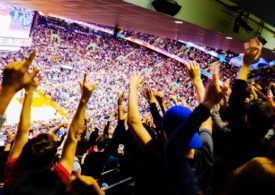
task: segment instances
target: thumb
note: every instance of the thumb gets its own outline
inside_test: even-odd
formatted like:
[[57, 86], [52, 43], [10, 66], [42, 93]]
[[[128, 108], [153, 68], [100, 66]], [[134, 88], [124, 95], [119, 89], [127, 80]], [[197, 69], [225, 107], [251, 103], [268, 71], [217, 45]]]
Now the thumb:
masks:
[[36, 67], [33, 71], [33, 72], [30, 73], [29, 76], [26, 77], [27, 82], [33, 81], [36, 76], [39, 72], [40, 70], [37, 68]]

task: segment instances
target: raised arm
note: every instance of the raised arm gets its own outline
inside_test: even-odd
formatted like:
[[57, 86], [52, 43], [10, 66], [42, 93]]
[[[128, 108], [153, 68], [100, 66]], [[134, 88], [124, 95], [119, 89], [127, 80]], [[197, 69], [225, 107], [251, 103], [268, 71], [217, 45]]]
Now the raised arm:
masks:
[[30, 128], [31, 108], [32, 101], [34, 92], [41, 80], [41, 76], [39, 79], [35, 78], [36, 74], [40, 71], [39, 70], [35, 68], [32, 74], [32, 80], [31, 80], [27, 83], [25, 83], [25, 95], [23, 104], [20, 117], [17, 134], [16, 134], [13, 146], [10, 152], [9, 159], [12, 158], [18, 158], [21, 154], [23, 148], [28, 141], [29, 132]]
[[130, 127], [130, 129], [138, 143], [142, 146], [146, 145], [151, 139], [152, 139], [150, 135], [144, 127], [142, 123], [140, 114], [138, 106], [138, 96], [137, 91], [139, 86], [142, 81], [142, 76], [138, 73], [134, 72], [130, 74], [129, 83], [129, 90], [128, 109], [128, 123]]
[[203, 102], [197, 107], [185, 121], [181, 124], [179, 126], [173, 134], [172, 134], [167, 142], [166, 149], [166, 163], [169, 175], [171, 186], [174, 194], [194, 194], [198, 193], [199, 189], [197, 180], [190, 166], [185, 157], [184, 153], [187, 149], [188, 144], [190, 140], [201, 124], [204, 121], [210, 116], [210, 112], [214, 106], [214, 105], [218, 103], [227, 90], [227, 86], [225, 85], [221, 88], [219, 87], [218, 80], [218, 72], [213, 70], [212, 77], [208, 82], [207, 88]]
[[254, 63], [259, 57], [261, 54], [262, 48], [262, 44], [257, 38], [253, 38], [255, 39], [252, 39], [248, 42], [244, 43], [244, 52], [243, 61], [243, 65], [240, 70], [238, 75], [237, 78], [239, 80], [247, 81], [250, 68], [250, 65]]
[[124, 96], [124, 92], [120, 92], [122, 93], [118, 93], [117, 97], [118, 107], [118, 120], [120, 121], [124, 121], [126, 119], [124, 113], [124, 107], [123, 102]]
[[229, 99], [229, 108], [230, 118], [229, 123], [232, 129], [233, 130], [237, 129], [241, 131], [241, 130], [245, 129], [245, 115], [246, 113], [245, 100], [247, 96], [247, 82], [250, 66], [250, 65], [254, 63], [260, 55], [261, 54], [262, 44], [259, 40], [255, 38], [256, 39], [252, 39], [244, 44], [244, 49], [243, 64], [233, 85], [232, 92]]
[[106, 149], [107, 152], [111, 152], [109, 154], [115, 155], [117, 152], [117, 148], [119, 144], [124, 143], [124, 140], [123, 140], [126, 135], [125, 124], [125, 119], [123, 102], [124, 96], [124, 92], [120, 92], [117, 94], [118, 112], [118, 122], [116, 127], [113, 133], [112, 139], [110, 140]]
[[157, 130], [162, 132], [162, 126], [161, 121], [162, 123], [162, 118], [157, 107], [156, 103], [156, 99], [154, 94], [152, 90], [147, 86], [143, 88], [142, 93], [142, 94], [145, 98], [149, 104], [150, 106], [150, 111], [152, 115], [155, 126], [156, 124]]
[[69, 128], [69, 130], [67, 138], [63, 149], [62, 156], [60, 160], [60, 163], [70, 172], [72, 171], [74, 159], [76, 151], [77, 143], [81, 136], [81, 127], [82, 127], [85, 116], [85, 111], [87, 107], [87, 104], [96, 86], [92, 83], [88, 83], [87, 80], [87, 76], [85, 73], [84, 77], [83, 84], [81, 84], [81, 89], [82, 93], [76, 113]]

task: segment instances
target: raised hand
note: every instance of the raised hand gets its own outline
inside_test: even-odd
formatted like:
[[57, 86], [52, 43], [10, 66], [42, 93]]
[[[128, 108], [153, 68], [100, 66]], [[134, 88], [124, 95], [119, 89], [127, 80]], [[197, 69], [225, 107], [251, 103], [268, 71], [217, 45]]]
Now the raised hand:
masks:
[[160, 91], [158, 91], [154, 93], [154, 95], [158, 102], [161, 103], [164, 101], [164, 96], [162, 92]]
[[216, 68], [212, 69], [211, 72], [211, 78], [208, 79], [208, 81], [205, 93], [203, 104], [205, 104], [208, 108], [210, 110], [218, 103], [219, 103], [221, 99], [225, 96], [228, 89], [229, 89], [230, 81], [229, 79], [224, 82], [222, 86], [223, 87], [220, 87], [218, 82], [219, 80], [219, 70], [217, 66]]
[[154, 93], [154, 95], [158, 102], [161, 108], [163, 113], [167, 110], [166, 103], [165, 102], [163, 93], [160, 91], [156, 91], [158, 92]]
[[254, 38], [253, 40], [252, 38], [249, 42], [245, 42], [244, 45], [244, 49], [243, 64], [247, 66], [249, 66], [255, 62], [261, 54], [263, 44], [258, 40], [260, 39]]
[[4, 69], [3, 74], [2, 89], [10, 90], [11, 91], [15, 93], [16, 92], [20, 90], [30, 83], [35, 77], [37, 73], [37, 70], [35, 70], [27, 76], [26, 75], [33, 60], [34, 60], [36, 53], [35, 49], [30, 55], [28, 59], [27, 60], [19, 61], [14, 62], [7, 65]]
[[145, 98], [149, 104], [154, 103], [155, 103], [155, 99], [156, 101], [154, 94], [150, 88], [148, 87], [150, 86], [145, 86], [142, 91], [142, 94]]
[[124, 96], [124, 92], [118, 92], [117, 97], [117, 99], [118, 105], [122, 105], [123, 103]]
[[38, 87], [42, 80], [42, 76], [40, 74], [36, 79], [36, 75], [39, 73], [39, 69], [36, 67], [35, 67], [32, 73], [32, 75], [26, 82], [24, 87], [27, 92], [29, 92], [33, 91]]
[[194, 61], [190, 61], [184, 65], [186, 65], [186, 70], [187, 74], [192, 81], [200, 80], [201, 78], [200, 68], [199, 64]]
[[170, 95], [169, 98], [170, 99], [174, 102], [175, 105], [178, 105], [177, 95], [176, 94], [174, 95]]
[[87, 78], [87, 73], [85, 73], [84, 76], [83, 83], [80, 83], [81, 90], [82, 94], [82, 100], [88, 101], [91, 96], [93, 92], [96, 88], [96, 85], [93, 83], [88, 83]]
[[14, 137], [14, 135], [10, 132], [7, 130], [6, 129], [6, 133], [5, 131], [7, 138], [7, 142], [10, 143], [13, 141]]
[[131, 89], [138, 89], [139, 86], [143, 81], [144, 80], [140, 73], [136, 72], [131, 72], [133, 73], [130, 73], [129, 81], [129, 85]]

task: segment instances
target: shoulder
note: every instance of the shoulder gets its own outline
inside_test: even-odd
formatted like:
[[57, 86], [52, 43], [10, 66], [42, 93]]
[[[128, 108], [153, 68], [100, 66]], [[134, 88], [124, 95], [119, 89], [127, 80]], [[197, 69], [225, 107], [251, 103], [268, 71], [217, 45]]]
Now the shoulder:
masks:
[[52, 167], [53, 171], [55, 171], [60, 178], [63, 183], [68, 184], [70, 181], [70, 175], [71, 175], [69, 171], [60, 163], [56, 164], [53, 168]]

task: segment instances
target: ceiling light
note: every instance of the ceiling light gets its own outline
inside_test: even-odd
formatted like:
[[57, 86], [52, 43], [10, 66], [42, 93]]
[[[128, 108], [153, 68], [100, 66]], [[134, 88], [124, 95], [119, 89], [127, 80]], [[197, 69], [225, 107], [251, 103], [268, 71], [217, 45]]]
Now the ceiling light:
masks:
[[227, 37], [225, 38], [230, 40], [234, 38], [227, 36]]
[[183, 24], [183, 22], [181, 21], [173, 21], [177, 24]]

